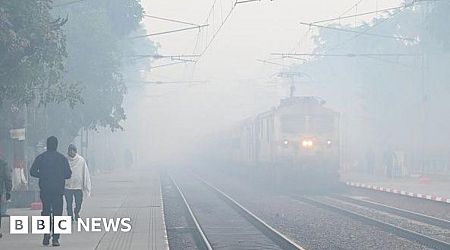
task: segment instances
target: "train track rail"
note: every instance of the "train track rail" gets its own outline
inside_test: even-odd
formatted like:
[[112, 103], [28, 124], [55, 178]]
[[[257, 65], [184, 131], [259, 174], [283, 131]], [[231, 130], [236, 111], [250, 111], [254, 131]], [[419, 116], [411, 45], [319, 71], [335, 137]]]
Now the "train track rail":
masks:
[[411, 211], [390, 206], [381, 203], [353, 198], [346, 196], [339, 195], [341, 196], [333, 196], [333, 198], [365, 207], [371, 208], [400, 216], [417, 221], [427, 224], [447, 229], [450, 229], [450, 221], [427, 215]]
[[[198, 181], [204, 185], [210, 191], [240, 215], [244, 219], [252, 225], [262, 234], [282, 249], [295, 250], [305, 250], [301, 246], [291, 240], [265, 222], [247, 209], [231, 197], [219, 189], [215, 187], [199, 177], [196, 177]], [[171, 181], [180, 195], [186, 208], [188, 214], [192, 225], [194, 225], [196, 237], [199, 244], [199, 248], [204, 249], [215, 249], [214, 245], [211, 241], [208, 232], [205, 228], [220, 227], [220, 225], [208, 225], [200, 223], [198, 218], [199, 214], [196, 214], [185, 194], [182, 187], [175, 181], [175, 179], [169, 176]], [[222, 236], [227, 238], [227, 235]]]
[[200, 249], [212, 250], [213, 249], [211, 244], [205, 234], [197, 219], [197, 218], [193, 212], [190, 205], [187, 200], [184, 194], [178, 185], [173, 178], [169, 176], [170, 182], [174, 185], [182, 200], [186, 210], [189, 216], [188, 217], [189, 222], [190, 220], [190, 224], [194, 226], [194, 237], [196, 238], [197, 244]]
[[[370, 225], [375, 226], [383, 230], [398, 236], [418, 243], [433, 249], [450, 249], [450, 243], [445, 242], [423, 234], [373, 218], [351, 210], [351, 209], [344, 208], [315, 199], [316, 198], [295, 196], [293, 199], [324, 209], [343, 215]], [[416, 216], [414, 217], [423, 221], [426, 220], [430, 221], [433, 220], [433, 223], [437, 223], [437, 218], [430, 219], [418, 214], [408, 213], [410, 211], [401, 211], [392, 209], [391, 212], [398, 214], [402, 213], [411, 217]], [[384, 211], [388, 211], [388, 207], [384, 207]]]

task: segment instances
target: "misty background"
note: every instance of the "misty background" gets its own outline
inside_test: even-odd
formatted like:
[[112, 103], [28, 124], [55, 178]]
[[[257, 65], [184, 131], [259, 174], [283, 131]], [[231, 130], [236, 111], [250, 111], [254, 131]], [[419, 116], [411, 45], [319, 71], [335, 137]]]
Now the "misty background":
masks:
[[[411, 175], [413, 171], [448, 172], [449, 158], [449, 133], [445, 127], [449, 120], [447, 102], [449, 91], [445, 68], [448, 63], [448, 47], [442, 35], [446, 30], [442, 8], [448, 8], [448, 3], [442, 1], [417, 3], [412, 7], [376, 12], [380, 10], [411, 4], [411, 1], [329, 1], [325, 4], [312, 1], [264, 1], [238, 5], [208, 50], [196, 64], [185, 64], [152, 70], [149, 74], [144, 74], [146, 79], [173, 81], [194, 80], [207, 82], [203, 84], [174, 84], [146, 87], [147, 97], [134, 109], [141, 124], [148, 120], [148, 126], [144, 125], [149, 136], [140, 137], [145, 148], [156, 155], [151, 160], [165, 162], [189, 153], [191, 147], [198, 137], [228, 128], [241, 120], [267, 110], [278, 104], [280, 98], [287, 97], [292, 83], [296, 86], [295, 95], [318, 95], [327, 101], [327, 106], [342, 113], [342, 130], [343, 168], [361, 170], [365, 168], [367, 153], [376, 154], [377, 165], [383, 165], [383, 155], [386, 150], [396, 151], [405, 156]], [[143, 5], [155, 16], [173, 17], [201, 24], [205, 16], [199, 15], [209, 3], [199, 4], [149, 1]], [[158, 52], [162, 54], [189, 54], [198, 36], [197, 30], [154, 37], [159, 47]], [[300, 22], [310, 23], [315, 21], [357, 14], [367, 12], [375, 13], [319, 24], [357, 31], [409, 39], [395, 39], [336, 31], [323, 28], [300, 25]], [[176, 25], [148, 20], [143, 21], [147, 30], [155, 32], [173, 29]], [[312, 53], [338, 56], [299, 56], [295, 58], [275, 56], [271, 53]], [[142, 107], [148, 107], [148, 116], [138, 116]]]
[[[48, 9], [52, 17], [68, 18], [60, 27], [64, 34], [68, 53], [64, 78], [73, 83], [81, 83], [80, 93], [83, 98], [72, 106], [48, 103], [43, 110], [32, 97], [24, 102], [28, 104], [27, 117], [41, 113], [46, 123], [51, 124], [30, 143], [28, 147], [36, 147], [46, 135], [56, 134], [65, 138], [64, 145], [71, 141], [89, 146], [83, 152], [92, 164], [104, 169], [121, 167], [125, 150], [131, 151], [138, 165], [151, 166], [169, 162], [186, 162], [203, 137], [229, 128], [241, 120], [265, 111], [278, 104], [280, 99], [289, 96], [290, 86], [295, 85], [295, 96], [319, 96], [328, 102], [326, 106], [341, 113], [342, 169], [364, 169], [367, 152], [373, 152], [380, 166], [385, 150], [399, 151], [406, 156], [410, 173], [424, 171], [449, 173], [450, 151], [450, 133], [446, 127], [450, 118], [448, 110], [450, 87], [448, 83], [449, 47], [450, 41], [448, 28], [450, 5], [447, 1], [338, 0], [326, 1], [258, 1], [233, 5], [234, 1], [222, 0], [174, 1], [143, 1], [110, 1], [81, 2]], [[145, 15], [175, 19], [200, 25], [209, 24], [204, 28], [141, 38], [134, 37], [187, 27], [180, 24], [151, 18]], [[196, 61], [167, 66], [170, 60], [152, 57], [152, 55], [193, 55], [202, 55], [191, 59]], [[356, 16], [320, 23], [316, 26], [300, 24], [352, 15]], [[105, 92], [98, 92], [98, 82], [103, 82], [101, 89], [112, 89]], [[45, 126], [36, 122], [30, 126], [41, 128]], [[75, 124], [70, 132], [61, 130]], [[121, 16], [124, 9], [133, 14]], [[5, 97], [3, 103], [15, 102]], [[348, 30], [341, 31], [327, 27]]]

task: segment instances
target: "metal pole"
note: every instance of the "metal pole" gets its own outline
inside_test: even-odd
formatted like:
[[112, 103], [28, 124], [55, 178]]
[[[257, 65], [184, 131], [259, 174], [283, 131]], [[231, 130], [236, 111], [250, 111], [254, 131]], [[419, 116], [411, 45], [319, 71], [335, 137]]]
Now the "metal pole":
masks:
[[[425, 83], [426, 72], [425, 71], [425, 65], [426, 61], [425, 54], [425, 43], [424, 38], [422, 38], [421, 49], [421, 72], [420, 89], [422, 112], [421, 116], [422, 116], [420, 136], [421, 136], [420, 141], [420, 166], [422, 174], [427, 174], [426, 163], [426, 151], [425, 153], [426, 145], [426, 124], [427, 114], [426, 105], [427, 99]], [[422, 24], [425, 24], [425, 19], [428, 3], [421, 6], [422, 10]]]

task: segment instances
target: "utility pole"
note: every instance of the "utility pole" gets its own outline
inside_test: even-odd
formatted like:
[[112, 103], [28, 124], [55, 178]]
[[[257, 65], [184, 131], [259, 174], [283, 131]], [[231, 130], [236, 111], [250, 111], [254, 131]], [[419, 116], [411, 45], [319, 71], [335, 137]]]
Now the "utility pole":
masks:
[[[420, 170], [421, 174], [427, 174], [426, 153], [427, 143], [426, 136], [427, 112], [427, 107], [428, 97], [426, 91], [426, 65], [427, 61], [426, 54], [425, 49], [426, 51], [425, 42], [426, 44], [425, 34], [422, 35], [420, 50], [421, 48], [421, 60], [420, 64], [421, 70], [420, 88], [421, 104], [421, 117], [420, 140], [419, 144], [420, 152], [420, 158], [419, 162]], [[422, 26], [422, 30], [426, 30], [425, 29], [426, 16], [429, 8], [429, 3], [423, 3], [421, 7], [422, 8], [421, 15]]]
[[290, 83], [289, 90], [289, 97], [292, 98], [293, 98], [296, 90], [296, 85], [295, 87], [296, 80], [294, 80], [298, 77], [301, 77], [301, 73], [297, 72], [295, 72], [283, 71], [278, 74], [278, 77], [285, 78], [289, 79], [289, 85]]

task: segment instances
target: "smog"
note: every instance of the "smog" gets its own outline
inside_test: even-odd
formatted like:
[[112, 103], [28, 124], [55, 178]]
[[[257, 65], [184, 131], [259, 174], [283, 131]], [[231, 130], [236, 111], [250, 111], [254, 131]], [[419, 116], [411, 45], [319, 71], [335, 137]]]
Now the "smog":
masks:
[[0, 215], [0, 249], [33, 249], [43, 245], [73, 249], [450, 249], [450, 97], [450, 29], [450, 2], [439, 0], [345, 0], [320, 1], [234, 0], [161, 1], [152, 0], [28, 0], [24, 1], [0, 1]]

